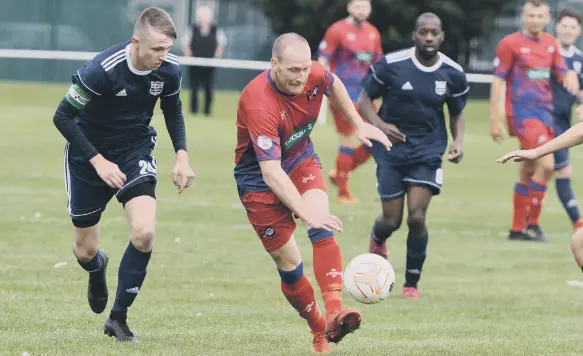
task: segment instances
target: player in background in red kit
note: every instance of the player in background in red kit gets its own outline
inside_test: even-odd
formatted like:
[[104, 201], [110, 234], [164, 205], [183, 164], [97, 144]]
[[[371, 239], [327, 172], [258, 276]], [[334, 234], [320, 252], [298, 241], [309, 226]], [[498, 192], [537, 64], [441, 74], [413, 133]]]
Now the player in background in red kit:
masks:
[[[380, 35], [377, 29], [371, 24], [367, 20], [371, 12], [371, 0], [349, 0], [347, 7], [349, 16], [332, 24], [326, 32], [323, 40], [320, 44], [319, 62], [326, 68], [338, 76], [345, 86], [353, 103], [355, 104], [362, 89], [361, 82], [371, 65], [380, 59], [383, 54]], [[332, 182], [338, 186], [339, 201], [345, 203], [354, 203], [358, 201], [349, 193], [348, 182], [349, 173], [367, 161], [370, 156], [370, 152], [367, 146], [362, 144], [355, 136], [355, 130], [350, 121], [339, 111], [332, 108], [336, 129], [339, 136], [339, 148], [336, 161], [336, 169], [329, 172], [329, 176]]]
[[[553, 139], [553, 102], [551, 84], [551, 74], [569, 91], [575, 94], [579, 89], [577, 73], [569, 71], [561, 55], [557, 40], [551, 35], [544, 32], [544, 27], [550, 23], [550, 13], [548, 5], [542, 0], [527, 0], [523, 6], [522, 17], [523, 28], [518, 32], [508, 35], [500, 41], [496, 52], [494, 77], [490, 95], [491, 134], [494, 141], [498, 142], [503, 139], [504, 129], [500, 117], [500, 100], [502, 84], [506, 84], [506, 96], [505, 105], [509, 134], [518, 138], [521, 149], [533, 149]], [[548, 155], [536, 161], [523, 161], [519, 167], [519, 177], [514, 187], [513, 210], [512, 224], [509, 235], [509, 240], [547, 241], [538, 223], [548, 182], [553, 176], [554, 164], [553, 155]]]
[[[317, 62], [311, 60], [311, 52], [307, 41], [298, 34], [290, 33], [280, 36], [274, 43], [270, 69], [257, 76], [244, 89], [239, 100], [237, 112], [237, 141], [234, 173], [239, 195], [249, 220], [264, 246], [275, 262], [281, 279], [281, 289], [287, 300], [307, 322], [313, 334], [312, 351], [318, 353], [329, 353], [329, 342], [337, 343], [345, 336], [359, 328], [362, 317], [357, 310], [342, 307], [342, 261], [341, 250], [334, 237], [334, 231], [342, 231], [342, 222], [330, 213], [327, 191], [319, 159], [315, 153], [310, 134], [316, 123], [324, 95], [328, 95], [331, 103], [351, 121], [357, 138], [370, 147], [370, 139], [378, 141], [390, 149], [391, 145], [387, 136], [375, 127], [362, 121], [341, 81], [335, 75], [328, 72]], [[314, 275], [322, 293], [326, 311], [325, 318], [317, 306], [313, 287], [304, 274], [302, 259], [293, 234], [296, 226], [294, 217], [301, 219], [308, 227], [308, 236], [312, 242]]]

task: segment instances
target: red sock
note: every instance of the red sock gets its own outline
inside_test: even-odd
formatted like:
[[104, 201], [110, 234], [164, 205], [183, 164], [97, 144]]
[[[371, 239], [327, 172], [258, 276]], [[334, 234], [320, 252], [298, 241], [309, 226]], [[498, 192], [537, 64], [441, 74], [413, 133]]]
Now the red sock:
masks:
[[529, 193], [530, 209], [529, 214], [528, 223], [532, 225], [539, 225], [539, 219], [542, 209], [543, 202], [546, 192], [547, 186], [547, 182], [542, 182], [531, 179], [529, 183]]
[[527, 185], [516, 183], [514, 188], [513, 205], [513, 214], [511, 231], [523, 231], [527, 226], [527, 220], [529, 215], [529, 211], [531, 199], [529, 197], [529, 189]]
[[281, 288], [283, 293], [290, 304], [299, 314], [302, 318], [306, 320], [310, 328], [315, 332], [324, 332], [326, 327], [326, 321], [323, 317], [318, 307], [315, 297], [315, 293], [313, 288], [306, 276], [303, 274], [299, 281], [294, 284], [287, 284], [282, 281], [281, 284]]
[[354, 170], [366, 162], [369, 158], [371, 154], [368, 150], [368, 149], [369, 148], [364, 145], [362, 145], [355, 149], [355, 150], [353, 154], [353, 163], [352, 170]]
[[313, 243], [313, 263], [314, 273], [322, 294], [325, 306], [327, 316], [336, 314], [342, 310], [342, 261], [341, 250], [334, 237], [332, 236], [323, 239]]
[[348, 173], [352, 170], [353, 164], [353, 150], [342, 146], [337, 155], [336, 166], [336, 180], [339, 191], [339, 195], [348, 195]]

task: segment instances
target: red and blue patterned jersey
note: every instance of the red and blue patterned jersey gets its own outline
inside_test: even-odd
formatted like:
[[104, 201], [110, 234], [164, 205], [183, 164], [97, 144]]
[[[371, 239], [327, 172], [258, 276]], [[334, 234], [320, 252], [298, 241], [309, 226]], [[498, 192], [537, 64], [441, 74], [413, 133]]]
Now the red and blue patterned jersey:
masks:
[[514, 105], [536, 107], [553, 112], [553, 100], [551, 84], [551, 74], [561, 80], [568, 69], [561, 55], [557, 41], [553, 36], [543, 32], [539, 38], [532, 38], [520, 32], [516, 32], [507, 36], [501, 40], [498, 46], [494, 63], [495, 70], [494, 75], [506, 79], [506, 112], [511, 113]]
[[283, 170], [288, 173], [305, 159], [316, 156], [312, 142], [309, 136], [316, 123], [324, 94], [329, 95], [334, 78], [322, 65], [314, 61], [303, 92], [295, 96], [291, 96], [283, 93], [278, 89], [271, 76], [271, 70], [265, 71], [252, 80], [244, 89], [240, 97], [237, 110], [237, 144], [235, 152], [235, 167], [234, 174], [240, 191], [254, 192], [269, 190], [262, 177], [259, 161], [270, 160], [280, 160]]
[[359, 25], [353, 23], [348, 19], [343, 19], [332, 24], [326, 32], [324, 38], [319, 47], [320, 55], [326, 58], [330, 64], [330, 70], [337, 75], [346, 87], [349, 95], [354, 103], [357, 100], [362, 88], [361, 82], [371, 65], [382, 58], [383, 54], [380, 35], [378, 31], [373, 25], [368, 22], [364, 22]]

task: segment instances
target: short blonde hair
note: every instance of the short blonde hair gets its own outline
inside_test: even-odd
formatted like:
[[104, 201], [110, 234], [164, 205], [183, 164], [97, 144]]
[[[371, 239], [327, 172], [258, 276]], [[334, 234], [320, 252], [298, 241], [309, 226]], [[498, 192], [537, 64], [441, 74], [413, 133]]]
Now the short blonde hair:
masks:
[[134, 27], [134, 34], [138, 32], [142, 29], [146, 27], [151, 27], [172, 38], [173, 39], [177, 39], [177, 34], [176, 27], [171, 17], [167, 12], [162, 9], [155, 7], [149, 7], [142, 12], [138, 18]]

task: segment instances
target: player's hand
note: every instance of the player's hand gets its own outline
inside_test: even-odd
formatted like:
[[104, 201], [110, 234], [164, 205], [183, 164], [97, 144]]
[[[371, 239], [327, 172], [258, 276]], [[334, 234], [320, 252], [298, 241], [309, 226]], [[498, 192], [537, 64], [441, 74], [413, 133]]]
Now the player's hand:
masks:
[[179, 151], [177, 154], [177, 158], [176, 163], [172, 171], [172, 178], [173, 182], [178, 189], [178, 193], [180, 194], [187, 188], [191, 186], [194, 182], [196, 176], [195, 173], [188, 163], [188, 157], [185, 151]]
[[373, 139], [383, 144], [389, 151], [392, 146], [392, 142], [405, 142], [405, 135], [398, 130], [396, 126], [382, 122], [376, 126], [363, 122], [363, 124], [357, 129], [356, 134], [358, 139], [365, 144], [371, 147], [372, 145], [368, 139]]
[[563, 81], [563, 85], [571, 94], [575, 95], [579, 92], [580, 88], [579, 87], [579, 83], [577, 75], [577, 73], [573, 71], [569, 71], [565, 76]]
[[339, 218], [334, 215], [330, 213], [322, 213], [318, 211], [311, 211], [303, 221], [309, 228], [318, 229], [323, 229], [329, 231], [333, 231], [342, 232], [343, 228], [342, 222]]
[[519, 150], [511, 152], [497, 159], [498, 164], [499, 163], [504, 163], [511, 159], [515, 162], [519, 162], [527, 160], [535, 160], [539, 158], [536, 149], [532, 149], [530, 150]]
[[491, 135], [493, 140], [498, 143], [504, 139], [506, 133], [504, 128], [502, 124], [498, 118], [493, 118], [491, 121]]
[[118, 165], [105, 159], [102, 155], [98, 155], [89, 160], [94, 167], [99, 177], [109, 186], [113, 188], [121, 189], [124, 185], [126, 180], [126, 175], [119, 169]]
[[448, 160], [453, 163], [457, 164], [458, 163], [462, 160], [463, 156], [463, 146], [461, 142], [455, 141], [451, 144], [448, 154]]

